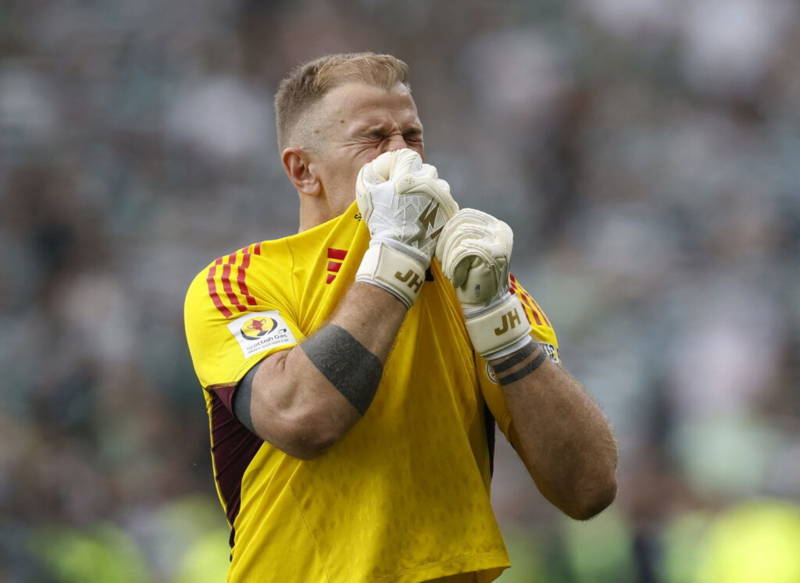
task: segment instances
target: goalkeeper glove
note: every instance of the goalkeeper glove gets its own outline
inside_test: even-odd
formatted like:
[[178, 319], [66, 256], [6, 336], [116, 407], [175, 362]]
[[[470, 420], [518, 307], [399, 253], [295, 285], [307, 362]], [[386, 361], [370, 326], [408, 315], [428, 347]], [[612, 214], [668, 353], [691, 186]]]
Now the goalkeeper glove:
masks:
[[361, 168], [356, 181], [356, 198], [361, 213], [369, 228], [371, 241], [357, 272], [356, 280], [370, 283], [389, 291], [410, 308], [419, 293], [436, 246], [436, 239], [447, 221], [459, 208], [451, 195], [448, 183], [438, 178], [435, 167], [423, 163], [418, 153], [408, 148], [384, 153]]
[[509, 293], [508, 286], [510, 257], [513, 244], [513, 232], [507, 224], [486, 213], [473, 209], [462, 209], [455, 214], [445, 226], [438, 240], [436, 254], [442, 265], [443, 272], [453, 285], [465, 316], [467, 330], [476, 352], [488, 360], [499, 358], [512, 353], [532, 342], [522, 304], [515, 294]]

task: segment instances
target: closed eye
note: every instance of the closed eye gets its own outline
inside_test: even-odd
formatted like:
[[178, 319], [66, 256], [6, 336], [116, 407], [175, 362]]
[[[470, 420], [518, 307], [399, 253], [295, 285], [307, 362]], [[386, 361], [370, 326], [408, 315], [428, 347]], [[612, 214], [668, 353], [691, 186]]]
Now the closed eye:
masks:
[[420, 130], [415, 129], [413, 130], [409, 130], [403, 133], [403, 137], [406, 142], [412, 143], [421, 142], [423, 138]]

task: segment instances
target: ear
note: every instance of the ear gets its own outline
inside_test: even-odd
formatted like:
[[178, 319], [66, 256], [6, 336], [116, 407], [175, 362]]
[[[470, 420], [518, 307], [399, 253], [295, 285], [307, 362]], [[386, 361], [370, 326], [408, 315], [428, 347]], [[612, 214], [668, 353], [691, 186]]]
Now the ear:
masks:
[[317, 197], [321, 192], [321, 183], [319, 178], [311, 166], [308, 154], [302, 147], [290, 147], [283, 150], [281, 157], [281, 161], [285, 172], [292, 183], [300, 194]]

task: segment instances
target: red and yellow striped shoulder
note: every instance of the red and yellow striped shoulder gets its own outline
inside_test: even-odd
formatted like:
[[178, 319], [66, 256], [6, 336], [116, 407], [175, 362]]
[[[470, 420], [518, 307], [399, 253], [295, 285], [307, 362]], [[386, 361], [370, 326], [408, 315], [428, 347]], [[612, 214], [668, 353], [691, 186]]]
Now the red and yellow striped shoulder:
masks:
[[262, 252], [262, 243], [254, 243], [228, 255], [217, 258], [206, 269], [204, 273], [209, 297], [218, 311], [225, 317], [229, 318], [247, 311], [257, 304], [248, 286], [247, 281], [248, 270], [251, 266], [253, 256], [260, 256]]
[[509, 278], [509, 291], [517, 295], [522, 303], [529, 324], [540, 326], [545, 326], [552, 328], [551, 323], [542, 309], [535, 300], [522, 286], [514, 275], [510, 273]]
[[[284, 349], [303, 336], [294, 321], [291, 300], [288, 296], [293, 288], [291, 281], [292, 257], [284, 242], [264, 241], [243, 248], [214, 260], [198, 272], [187, 289], [184, 307], [184, 323], [187, 341], [197, 375], [203, 387], [225, 384], [235, 384], [252, 365], [275, 350]], [[259, 342], [250, 343], [245, 331], [269, 321], [284, 323], [281, 334], [274, 334]]]

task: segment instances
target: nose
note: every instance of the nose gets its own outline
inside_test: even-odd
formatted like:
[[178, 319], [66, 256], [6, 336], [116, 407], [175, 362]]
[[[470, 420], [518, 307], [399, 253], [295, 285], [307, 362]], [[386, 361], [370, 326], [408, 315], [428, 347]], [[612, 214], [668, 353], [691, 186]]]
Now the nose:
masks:
[[393, 134], [386, 139], [384, 147], [384, 152], [393, 151], [407, 148], [411, 148], [401, 133]]

